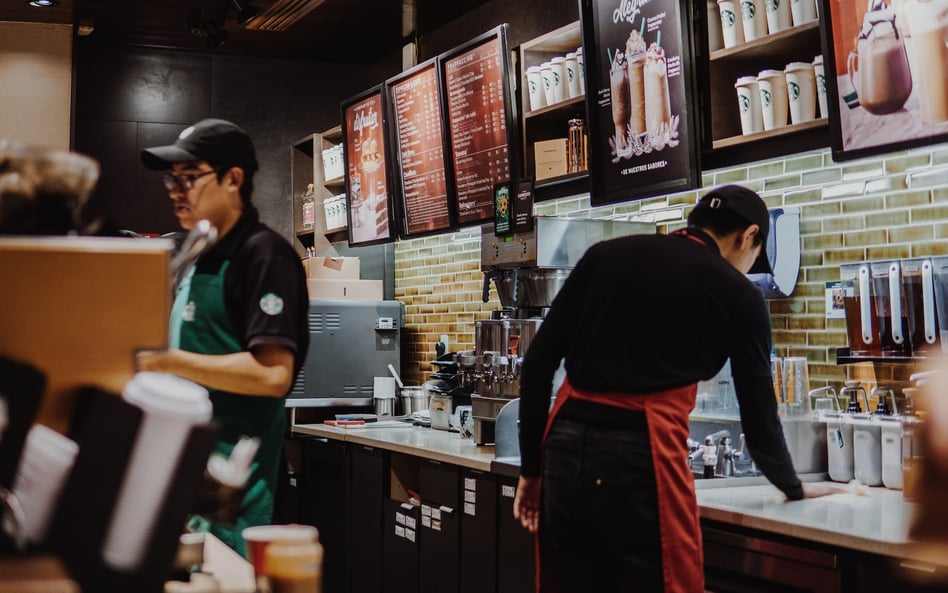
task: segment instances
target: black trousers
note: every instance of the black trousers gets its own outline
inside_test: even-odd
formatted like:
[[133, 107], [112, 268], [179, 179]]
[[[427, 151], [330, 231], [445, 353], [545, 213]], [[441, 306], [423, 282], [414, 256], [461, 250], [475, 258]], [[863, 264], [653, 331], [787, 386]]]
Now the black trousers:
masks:
[[543, 481], [541, 507], [540, 544], [541, 591], [545, 593], [560, 592], [636, 592], [659, 593], [664, 591], [656, 482], [645, 413], [617, 409], [607, 421], [594, 424], [572, 402], [568, 402], [554, 421], [544, 445]]

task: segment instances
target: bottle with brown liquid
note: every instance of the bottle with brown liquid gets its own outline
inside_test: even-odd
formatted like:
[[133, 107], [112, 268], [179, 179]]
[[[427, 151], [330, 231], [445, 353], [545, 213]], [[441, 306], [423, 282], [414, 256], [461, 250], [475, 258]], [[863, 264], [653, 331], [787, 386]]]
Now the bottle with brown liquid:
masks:
[[266, 562], [270, 592], [275, 593], [322, 593], [322, 571], [323, 547], [317, 542], [276, 542], [269, 545], [266, 549]]

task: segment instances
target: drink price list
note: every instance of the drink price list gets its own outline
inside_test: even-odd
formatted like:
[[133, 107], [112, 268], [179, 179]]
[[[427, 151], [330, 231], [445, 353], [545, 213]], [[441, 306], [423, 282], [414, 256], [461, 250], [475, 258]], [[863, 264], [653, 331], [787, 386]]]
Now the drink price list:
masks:
[[412, 235], [448, 229], [451, 225], [448, 203], [448, 195], [445, 175], [444, 142], [436, 67], [434, 63], [394, 84], [391, 88], [395, 111], [404, 205], [406, 234]]
[[503, 66], [500, 39], [493, 38], [469, 50], [445, 61], [445, 75], [451, 146], [453, 151], [455, 183], [458, 203], [458, 220], [460, 224], [479, 222], [492, 219], [494, 214], [493, 191], [495, 184], [509, 180], [510, 172], [505, 95], [506, 70]]

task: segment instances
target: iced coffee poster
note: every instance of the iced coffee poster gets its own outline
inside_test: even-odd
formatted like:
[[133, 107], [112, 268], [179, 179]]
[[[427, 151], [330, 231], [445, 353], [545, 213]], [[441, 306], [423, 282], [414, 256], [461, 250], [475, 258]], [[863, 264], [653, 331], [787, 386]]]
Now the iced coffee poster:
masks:
[[382, 90], [378, 87], [368, 93], [343, 103], [342, 109], [344, 122], [343, 135], [346, 172], [346, 193], [348, 216], [348, 240], [350, 245], [363, 245], [393, 240], [388, 183], [386, 172], [386, 142]]
[[835, 158], [845, 159], [939, 141], [948, 140], [948, 0], [825, 0], [822, 9], [829, 17], [824, 26], [824, 46], [831, 49], [832, 59], [824, 58], [829, 107], [834, 129], [833, 153]]
[[591, 131], [589, 143], [592, 184], [591, 200], [593, 204], [610, 203], [695, 187], [698, 177], [696, 153], [692, 129], [692, 77], [689, 23], [680, 16], [687, 13], [676, 0], [581, 0], [582, 22], [586, 61], [586, 88]]

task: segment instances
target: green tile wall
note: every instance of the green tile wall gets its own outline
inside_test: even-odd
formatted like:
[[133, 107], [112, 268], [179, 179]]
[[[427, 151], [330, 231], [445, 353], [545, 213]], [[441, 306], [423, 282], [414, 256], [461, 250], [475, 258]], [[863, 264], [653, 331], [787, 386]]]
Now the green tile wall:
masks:
[[[838, 386], [847, 378], [898, 380], [910, 370], [892, 365], [836, 365], [836, 348], [846, 346], [845, 322], [825, 319], [824, 283], [838, 279], [840, 263], [876, 259], [948, 254], [948, 150], [943, 145], [840, 163], [833, 162], [828, 149], [702, 173], [705, 188], [737, 182], [759, 191], [770, 207], [790, 206], [801, 208], [802, 258], [797, 287], [791, 297], [769, 301], [778, 355], [808, 357], [812, 383], [816, 386], [829, 383]], [[481, 302], [482, 278], [479, 267], [480, 229], [466, 229], [456, 233], [400, 242], [395, 245], [396, 274], [395, 297], [405, 302], [408, 343], [404, 372], [412, 381], [423, 381], [431, 369], [435, 343], [446, 334], [451, 350], [473, 349], [474, 320], [486, 318], [498, 305], [496, 293], [491, 289], [489, 303]], [[680, 228], [690, 208], [705, 189], [592, 208], [587, 194], [536, 204], [536, 214], [591, 218], [608, 218], [655, 221], [658, 233]]]

